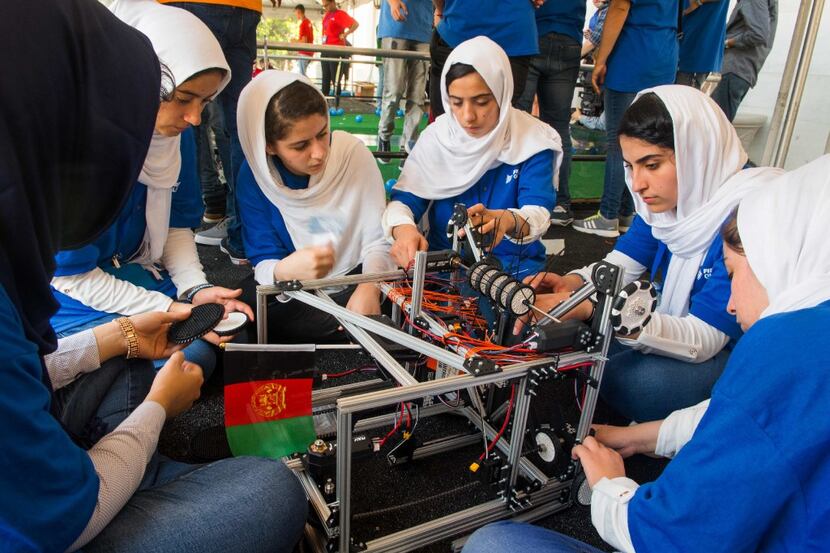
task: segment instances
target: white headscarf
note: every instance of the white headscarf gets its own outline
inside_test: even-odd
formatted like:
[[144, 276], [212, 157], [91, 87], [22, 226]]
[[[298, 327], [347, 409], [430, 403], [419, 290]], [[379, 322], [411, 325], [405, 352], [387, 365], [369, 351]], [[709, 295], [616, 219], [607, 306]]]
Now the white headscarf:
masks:
[[335, 263], [328, 276], [342, 276], [354, 269], [362, 261], [364, 252], [372, 244], [384, 241], [379, 220], [385, 207], [385, 196], [381, 175], [372, 154], [358, 138], [341, 131], [333, 131], [330, 151], [323, 172], [310, 176], [308, 187], [304, 189], [292, 189], [284, 185], [282, 178], [266, 150], [265, 121], [266, 110], [272, 97], [281, 90], [298, 80], [318, 90], [306, 77], [293, 73], [272, 70], [261, 73], [244, 88], [240, 96], [237, 113], [238, 128], [241, 145], [259, 187], [267, 198], [278, 208], [296, 249], [319, 245], [325, 241], [330, 241], [335, 245], [336, 255]]
[[[221, 91], [231, 79], [231, 73], [220, 46], [214, 35], [202, 21], [188, 11], [160, 4], [153, 0], [116, 0], [109, 8], [121, 20], [140, 31], [149, 38], [160, 61], [171, 73], [177, 87], [198, 72], [213, 68], [220, 68], [226, 72], [217, 92]], [[181, 167], [180, 136], [166, 137], [154, 132], [146, 159], [138, 180], [148, 187], [146, 210], [147, 227], [142, 245], [133, 260], [144, 265], [152, 265], [161, 258], [168, 232], [173, 189], [177, 182]]]
[[746, 197], [740, 204], [738, 212], [738, 230], [750, 267], [767, 292], [770, 303], [761, 316], [765, 316], [812, 307], [830, 299], [830, 245], [828, 241], [827, 223], [830, 219], [830, 155], [826, 155], [798, 169], [781, 175], [758, 193]]
[[658, 311], [675, 316], [685, 316], [688, 312], [690, 294], [702, 261], [726, 218], [742, 198], [756, 190], [778, 172], [773, 169], [757, 169], [741, 171], [748, 158], [733, 127], [721, 110], [708, 96], [691, 87], [680, 85], [667, 85], [641, 91], [637, 98], [649, 92], [655, 93], [665, 105], [672, 119], [674, 130], [674, 145], [678, 192], [676, 209], [661, 213], [651, 213], [640, 196], [633, 191], [631, 169], [625, 169], [626, 183], [633, 196], [637, 212], [651, 227], [653, 236], [665, 244], [672, 254]]
[[[562, 157], [561, 139], [553, 128], [525, 112], [512, 107], [513, 83], [511, 69], [507, 55], [497, 44], [488, 38], [480, 36], [461, 43], [451, 53], [445, 63], [441, 78], [441, 94], [445, 113], [437, 118], [423, 133], [408, 158], [395, 189], [412, 193], [424, 199], [443, 199], [460, 195], [471, 187], [489, 170], [501, 164], [517, 165], [544, 150], [554, 150], [554, 186], [558, 188], [558, 172]], [[500, 108], [499, 119], [495, 128], [485, 136], [478, 138], [470, 137], [454, 118], [449, 102], [446, 85], [446, 73], [456, 63], [468, 64], [475, 68], [492, 92]]]

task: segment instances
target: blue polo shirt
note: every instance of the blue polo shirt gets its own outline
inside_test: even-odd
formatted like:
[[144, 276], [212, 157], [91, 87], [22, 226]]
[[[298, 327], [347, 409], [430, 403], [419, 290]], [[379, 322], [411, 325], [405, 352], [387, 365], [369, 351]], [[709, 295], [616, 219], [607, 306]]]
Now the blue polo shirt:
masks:
[[381, 8], [377, 34], [377, 38], [394, 38], [405, 39], [423, 43], [430, 43], [433, 21], [433, 6], [431, 0], [406, 0], [406, 6], [408, 13], [404, 21], [394, 21], [388, 1], [384, 0], [381, 3]]
[[[269, 200], [261, 190], [246, 159], [242, 164], [237, 181], [237, 198], [239, 209], [243, 223], [242, 232], [246, 253], [251, 263], [255, 266], [262, 261], [270, 259], [283, 259], [296, 251], [280, 210]], [[272, 158], [286, 186], [292, 189], [304, 189], [308, 187], [309, 177], [295, 175], [286, 169], [278, 157], [274, 156]]]
[[[503, 164], [488, 171], [470, 189], [455, 197], [432, 201], [420, 198], [410, 193], [392, 189], [391, 200], [403, 202], [411, 209], [416, 221], [420, 220], [427, 211], [430, 229], [427, 238], [431, 250], [442, 250], [451, 248], [452, 242], [446, 235], [447, 224], [453, 212], [455, 203], [462, 203], [469, 207], [479, 203], [490, 209], [518, 208], [525, 205], [536, 205], [551, 209], [555, 206], [556, 195], [553, 185], [553, 151], [547, 150], [538, 153], [518, 165]], [[504, 270], [520, 279], [538, 272], [543, 268], [545, 261], [545, 248], [538, 240], [530, 244], [518, 245], [504, 238], [493, 252], [502, 263]]]
[[678, 49], [677, 32], [678, 10], [678, 0], [631, 0], [630, 10], [613, 50], [608, 59], [605, 85], [613, 91], [633, 93], [654, 86], [674, 83], [677, 71]]
[[[742, 333], [735, 317], [727, 313], [726, 308], [731, 292], [729, 279], [723, 260], [723, 245], [720, 237], [716, 237], [709, 249], [700, 267], [691, 291], [689, 313], [704, 321], [734, 339], [738, 339]], [[615, 249], [650, 269], [651, 279], [660, 292], [672, 255], [667, 246], [653, 236], [651, 227], [640, 217], [636, 216], [630, 229], [616, 241]]]
[[50, 393], [42, 382], [43, 365], [36, 345], [25, 338], [19, 314], [0, 285], [0, 341], [3, 345], [3, 354], [0, 360], [0, 377], [3, 383], [0, 393], [0, 433], [3, 453], [0, 457], [0, 472], [3, 476], [0, 491], [0, 551], [65, 551], [84, 530], [93, 513], [97, 501], [99, 480], [88, 454], [72, 442], [50, 411]]
[[557, 33], [570, 37], [580, 45], [582, 41], [582, 28], [585, 22], [586, 8], [586, 0], [549, 0], [535, 11], [538, 34], [540, 38], [550, 33]]
[[827, 530], [830, 526], [827, 492], [830, 487], [830, 382], [825, 371], [826, 356], [830, 343], [830, 301], [817, 306], [765, 317], [756, 322], [738, 342], [713, 390], [710, 403], [691, 440], [677, 454], [656, 481], [641, 485], [628, 504], [628, 526], [633, 546], [638, 553], [697, 552], [819, 553], [828, 551]]
[[464, 41], [479, 36], [486, 36], [495, 42], [510, 56], [525, 56], [539, 54], [538, 37], [534, 8], [529, 0], [445, 0], [442, 19], [437, 28], [438, 33], [447, 44], [454, 48]]
[[[680, 43], [678, 71], [688, 73], [720, 72], [724, 53], [724, 44], [726, 33], [726, 22], [729, 3], [728, 0], [717, 0], [719, 1], [705, 3], [683, 18], [683, 37]], [[689, 0], [685, 0], [685, 6], [689, 5]]]
[[[161, 292], [171, 297], [176, 297], [176, 289], [168, 274], [162, 270], [162, 280], [158, 280], [138, 264], [126, 262], [138, 251], [146, 231], [146, 209], [147, 187], [137, 181], [115, 222], [92, 243], [78, 249], [60, 251], [56, 257], [56, 276], [68, 276], [86, 273], [98, 267], [118, 278], [150, 290]], [[181, 136], [182, 163], [178, 183], [174, 191], [171, 207], [170, 228], [195, 228], [199, 226], [204, 208], [202, 201], [193, 130], [188, 128]], [[50, 321], [56, 332], [66, 332], [108, 315], [96, 310], [58, 291], [53, 289], [54, 296], [62, 306]], [[116, 267], [116, 259], [120, 267]]]

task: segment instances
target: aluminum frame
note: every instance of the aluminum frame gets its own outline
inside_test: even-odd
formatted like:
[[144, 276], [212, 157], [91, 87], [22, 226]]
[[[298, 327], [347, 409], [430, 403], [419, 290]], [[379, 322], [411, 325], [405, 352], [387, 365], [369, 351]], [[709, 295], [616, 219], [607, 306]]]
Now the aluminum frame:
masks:
[[[405, 551], [474, 530], [484, 524], [519, 514], [525, 519], [531, 520], [570, 506], [572, 501], [565, 496], [579, 470], [566, 479], [549, 478], [521, 453], [532, 395], [528, 391], [532, 370], [555, 362], [559, 367], [591, 361], [590, 376], [597, 386], [588, 388], [576, 435], [577, 442], [585, 438], [590, 427], [612, 332], [610, 317], [612, 299], [620, 290], [621, 270], [608, 264], [613, 275], [611, 293], [604, 293], [594, 330], [601, 339], [596, 353], [578, 352], [562, 354], [555, 359], [547, 358], [502, 366], [500, 371], [477, 376], [469, 375], [464, 366], [464, 352], [451, 352], [379, 322], [352, 312], [334, 303], [319, 288], [336, 285], [343, 279], [322, 279], [313, 283], [318, 294], [312, 294], [304, 290], [284, 291], [277, 286], [257, 287], [258, 329], [264, 329], [263, 338], [267, 335], [267, 295], [282, 294], [294, 301], [301, 301], [335, 316], [398, 383], [398, 387], [348, 395], [336, 389], [323, 390], [336, 404], [336, 501], [329, 505], [297, 459], [288, 464], [298, 475], [322, 524], [327, 540], [337, 540], [338, 550], [346, 553], [352, 549], [351, 531], [352, 441], [355, 430], [354, 416], [362, 412], [391, 407], [400, 403], [465, 389], [472, 390], [482, 385], [515, 383], [516, 388], [510, 436], [501, 436], [495, 445], [507, 458], [508, 475], [504, 479], [502, 497], [366, 542], [366, 551], [377, 552]], [[368, 330], [459, 370], [459, 375], [423, 382], [418, 381], [404, 369], [369, 335]], [[457, 409], [491, 441], [498, 432], [468, 406]], [[418, 458], [475, 442], [469, 437], [457, 437], [424, 449]], [[567, 308], [560, 307], [556, 312], [566, 312], [598, 290], [594, 283], [586, 283], [571, 299]], [[520, 474], [541, 484], [541, 488], [534, 492], [518, 491], [516, 484]], [[361, 428], [371, 428], [388, 421], [391, 415], [381, 415], [368, 422], [363, 419]], [[440, 332], [442, 324], [421, 312], [429, 328]], [[359, 275], [361, 282], [379, 281], [391, 273], [375, 275]], [[413, 302], [400, 302], [398, 308], [411, 314]], [[424, 257], [413, 273], [423, 272]], [[326, 524], [334, 518], [338, 521], [335, 528]], [[406, 276], [399, 270], [394, 273], [396, 279]], [[425, 416], [446, 410], [437, 409]]]

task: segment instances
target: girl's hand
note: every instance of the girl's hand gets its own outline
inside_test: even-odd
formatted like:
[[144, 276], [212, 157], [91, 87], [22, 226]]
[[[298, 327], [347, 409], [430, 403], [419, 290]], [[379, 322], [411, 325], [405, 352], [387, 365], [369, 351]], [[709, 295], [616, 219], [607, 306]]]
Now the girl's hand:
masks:
[[659, 431], [662, 420], [621, 427], [606, 425], [595, 425], [591, 427], [596, 431], [595, 438], [601, 443], [615, 450], [624, 458], [637, 454], [653, 455], [656, 448]]
[[581, 278], [577, 275], [569, 274], [564, 276], [550, 272], [542, 272], [526, 277], [522, 282], [528, 285], [535, 289], [538, 293], [550, 293], [571, 292], [576, 290], [582, 286], [583, 282]]
[[279, 262], [274, 269], [275, 280], [306, 280], [322, 278], [330, 272], [335, 262], [335, 253], [332, 244], [322, 246], [316, 246], [299, 249]]
[[364, 283], [357, 286], [355, 290], [352, 294], [346, 306], [349, 310], [362, 315], [376, 315], [380, 314], [380, 293], [377, 287], [371, 283]]
[[[493, 210], [487, 209], [484, 205], [479, 203], [468, 208], [468, 215], [470, 224], [479, 233], [483, 235], [492, 235], [493, 239], [489, 248], [491, 251], [499, 244], [506, 234], [510, 233], [513, 236], [522, 236], [526, 235], [528, 230], [526, 222], [522, 217], [506, 209]], [[464, 233], [462, 229], [458, 235], [463, 237]], [[519, 233], [516, 232], [518, 226]]]
[[428, 243], [424, 236], [420, 233], [415, 225], [405, 224], [394, 227], [392, 234], [395, 240], [390, 249], [390, 254], [394, 261], [401, 267], [405, 269], [410, 265], [418, 251], [426, 251], [428, 248]]
[[168, 332], [172, 323], [188, 319], [189, 312], [175, 311], [173, 312], [150, 312], [129, 317], [135, 330], [139, 345], [138, 352], [141, 359], [155, 360], [168, 358], [174, 353], [184, 348], [185, 344], [175, 344], [168, 341]]
[[181, 352], [176, 352], [171, 357], [159, 371], [154, 380], [145, 401], [154, 401], [160, 404], [165, 410], [168, 420], [189, 409], [199, 396], [201, 386], [204, 380], [202, 370], [198, 365], [185, 361], [184, 356]]
[[575, 446], [572, 451], [572, 457], [581, 461], [589, 485], [592, 489], [597, 482], [603, 478], [613, 479], [613, 478], [625, 476], [624, 460], [618, 452], [603, 445], [593, 437], [588, 436], [581, 445]]

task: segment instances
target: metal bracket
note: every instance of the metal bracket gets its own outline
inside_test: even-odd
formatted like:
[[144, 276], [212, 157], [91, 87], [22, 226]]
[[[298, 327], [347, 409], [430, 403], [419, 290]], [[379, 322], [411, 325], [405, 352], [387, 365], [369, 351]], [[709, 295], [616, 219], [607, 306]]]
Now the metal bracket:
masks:
[[501, 367], [491, 360], [476, 356], [466, 359], [464, 362], [464, 368], [468, 370], [470, 375], [477, 376], [482, 376], [495, 373], [498, 373], [502, 371]]
[[296, 280], [277, 281], [273, 284], [277, 292], [298, 291], [303, 289], [303, 285], [300, 281], [295, 279]]

